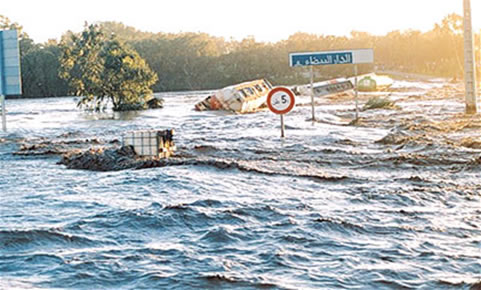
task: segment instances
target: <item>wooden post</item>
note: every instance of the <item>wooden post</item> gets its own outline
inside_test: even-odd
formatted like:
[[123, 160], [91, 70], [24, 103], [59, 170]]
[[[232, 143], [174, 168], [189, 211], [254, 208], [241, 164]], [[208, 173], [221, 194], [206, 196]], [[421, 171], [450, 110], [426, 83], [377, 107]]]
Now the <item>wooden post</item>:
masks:
[[476, 73], [474, 65], [474, 56], [472, 28], [471, 9], [470, 0], [463, 0], [464, 12], [464, 55], [465, 63], [464, 67], [465, 85], [465, 98], [466, 106], [465, 110], [466, 114], [477, 114], [477, 101], [476, 78]]

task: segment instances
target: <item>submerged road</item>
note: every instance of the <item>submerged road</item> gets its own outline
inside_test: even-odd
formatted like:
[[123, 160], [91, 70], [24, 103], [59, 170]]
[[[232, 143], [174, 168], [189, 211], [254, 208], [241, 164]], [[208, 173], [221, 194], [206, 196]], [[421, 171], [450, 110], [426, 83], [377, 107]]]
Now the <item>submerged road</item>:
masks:
[[[353, 102], [348, 99], [322, 99], [316, 109], [317, 123], [305, 121], [310, 116], [309, 97], [300, 97], [297, 102], [301, 104], [285, 117], [287, 138], [280, 139], [279, 117], [267, 111], [243, 115], [220, 112], [195, 112], [192, 106], [209, 92], [163, 93], [165, 109], [115, 115], [87, 114], [76, 110], [74, 98], [7, 100], [9, 132], [0, 134], [0, 288], [72, 288], [173, 289], [206, 288], [331, 289], [340, 288], [383, 289], [416, 288], [435, 289], [470, 288], [481, 280], [481, 163], [480, 120], [461, 117], [464, 107], [455, 88], [438, 83], [397, 82], [389, 95], [398, 108], [363, 111], [358, 126], [348, 125], [354, 113]], [[60, 155], [15, 155], [23, 144], [48, 143], [79, 144], [98, 140], [97, 145], [111, 144], [129, 130], [172, 129], [176, 131], [175, 140], [179, 154], [189, 157], [190, 163], [154, 168], [102, 172], [67, 169], [58, 163]], [[373, 96], [362, 95], [361, 104]]]

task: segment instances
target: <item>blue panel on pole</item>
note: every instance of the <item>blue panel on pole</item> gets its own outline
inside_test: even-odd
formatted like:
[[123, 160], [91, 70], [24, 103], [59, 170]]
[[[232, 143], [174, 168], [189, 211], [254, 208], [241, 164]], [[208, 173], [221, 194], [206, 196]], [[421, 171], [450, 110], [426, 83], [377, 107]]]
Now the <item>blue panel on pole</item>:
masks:
[[5, 67], [4, 70], [5, 74], [7, 77], [10, 76], [15, 76], [20, 74], [19, 67], [17, 66], [15, 67]]
[[5, 40], [15, 40], [15, 42], [16, 42], [18, 38], [17, 35], [17, 31], [15, 30], [3, 30], [2, 33], [2, 38]]
[[289, 54], [289, 61], [291, 67], [305, 66], [320, 65], [351, 64], [359, 64], [374, 63], [374, 53], [373, 49], [353, 49], [355, 50], [331, 51], [309, 52], [297, 52]]
[[13, 48], [8, 48], [4, 47], [4, 49], [3, 53], [4, 59], [11, 58], [13, 59], [17, 59], [18, 55], [18, 49], [17, 47]]
[[18, 39], [16, 30], [5, 30], [0, 32], [0, 94], [5, 95], [20, 95], [21, 93], [20, 61]]
[[302, 53], [296, 54], [294, 53], [290, 55], [290, 60], [291, 66], [300, 66], [321, 65], [346, 64], [352, 64], [353, 62], [352, 52], [321, 53], [317, 52], [318, 53]]

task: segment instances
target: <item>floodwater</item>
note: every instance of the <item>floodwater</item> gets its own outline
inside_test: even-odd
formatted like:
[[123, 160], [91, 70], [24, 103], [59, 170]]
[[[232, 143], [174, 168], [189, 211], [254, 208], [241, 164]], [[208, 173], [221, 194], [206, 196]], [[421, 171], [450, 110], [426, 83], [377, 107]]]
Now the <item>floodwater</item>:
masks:
[[[316, 108], [317, 123], [306, 121], [312, 112], [307, 97], [298, 99], [299, 106], [286, 116], [286, 138], [280, 138], [280, 117], [267, 111], [243, 115], [215, 112], [197, 112], [192, 110], [194, 104], [209, 92], [162, 93], [166, 106], [162, 109], [121, 115], [84, 113], [76, 109], [74, 98], [7, 100], [8, 133], [0, 133], [0, 288], [167, 289], [209, 288], [222, 289], [400, 289], [468, 289], [480, 284], [481, 271], [481, 146], [476, 146], [481, 127], [470, 125], [457, 130], [441, 128], [442, 121], [464, 111], [462, 100], [452, 96], [442, 98], [427, 94], [429, 90], [441, 87], [439, 83], [404, 82], [397, 82], [390, 96], [399, 107], [360, 112], [363, 121], [356, 125], [347, 125], [354, 115], [352, 100], [323, 99]], [[197, 161], [183, 165], [104, 172], [68, 169], [57, 164], [61, 157], [55, 154], [32, 156], [15, 154], [23, 143], [90, 140], [96, 138], [107, 144], [131, 130], [175, 128], [175, 140], [179, 153]], [[461, 146], [460, 140], [469, 140], [472, 146]]]

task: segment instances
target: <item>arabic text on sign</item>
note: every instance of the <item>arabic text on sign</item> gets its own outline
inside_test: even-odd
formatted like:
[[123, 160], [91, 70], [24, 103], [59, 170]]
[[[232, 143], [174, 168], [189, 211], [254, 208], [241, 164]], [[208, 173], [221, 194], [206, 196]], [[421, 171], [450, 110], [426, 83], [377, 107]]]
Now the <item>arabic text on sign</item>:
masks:
[[349, 64], [353, 63], [352, 54], [351, 52], [343, 52], [339, 53], [320, 53], [297, 55], [292, 55], [292, 63], [296, 66], [322, 65], [345, 64]]

